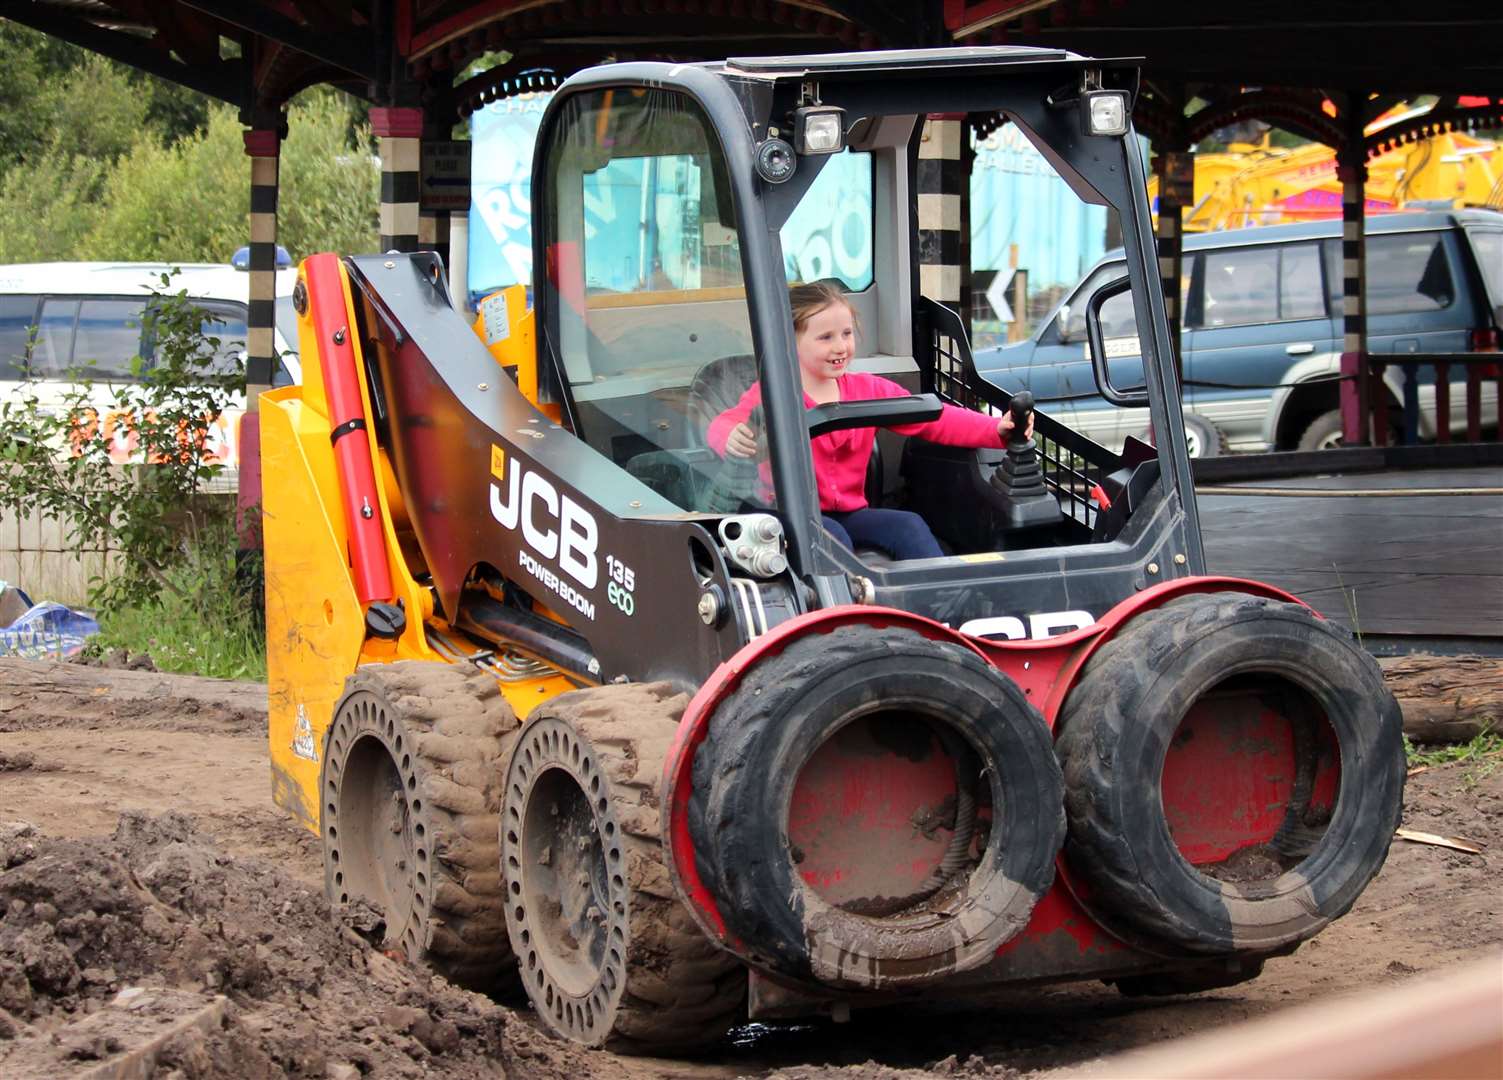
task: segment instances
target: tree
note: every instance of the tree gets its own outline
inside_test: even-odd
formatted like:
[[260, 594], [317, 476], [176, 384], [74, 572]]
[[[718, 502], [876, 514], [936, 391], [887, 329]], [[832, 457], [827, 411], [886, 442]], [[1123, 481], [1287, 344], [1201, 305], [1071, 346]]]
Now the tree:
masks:
[[[139, 108], [141, 118], [134, 131], [150, 132], [159, 142], [169, 143], [202, 128], [207, 121], [208, 99], [200, 93], [150, 75], [19, 24], [0, 19], [0, 99], [0, 174], [20, 161], [30, 161], [52, 143], [56, 135], [76, 131], [87, 134], [96, 127], [95, 115], [101, 110], [112, 111], [124, 100]], [[73, 125], [68, 114], [74, 114], [85, 123]]]
[[[229, 107], [213, 107], [205, 130], [164, 148], [150, 140], [139, 140], [113, 171], [102, 195], [104, 209], [74, 257], [122, 260], [223, 261], [249, 238], [249, 167], [243, 151], [242, 126]], [[319, 250], [374, 251], [378, 227], [379, 171], [367, 127], [349, 137], [349, 108], [332, 91], [306, 95], [289, 112], [289, 134], [281, 153], [278, 240], [297, 257]]]

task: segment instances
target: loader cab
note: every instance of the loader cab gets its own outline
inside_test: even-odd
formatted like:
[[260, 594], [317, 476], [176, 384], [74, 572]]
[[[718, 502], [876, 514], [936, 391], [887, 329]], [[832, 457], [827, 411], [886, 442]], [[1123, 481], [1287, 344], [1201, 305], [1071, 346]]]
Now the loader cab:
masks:
[[[1032, 607], [1050, 608], [1060, 549], [1072, 549], [1082, 570], [1103, 574], [1101, 610], [1143, 582], [1145, 566], [1170, 577], [1197, 571], [1202, 562], [1171, 351], [1167, 346], [1140, 152], [1126, 120], [1137, 74], [1130, 64], [1089, 60], [1062, 51], [1010, 48], [959, 49], [732, 60], [694, 65], [627, 64], [585, 72], [570, 80], [552, 102], [540, 128], [533, 183], [539, 358], [546, 389], [579, 439], [687, 514], [724, 513], [728, 485], [738, 512], [771, 511], [783, 529], [789, 565], [820, 603], [850, 602], [849, 582], [866, 582], [868, 596], [913, 610], [935, 611], [942, 591], [960, 583], [985, 592], [1003, 578], [1039, 585]], [[962, 450], [883, 435], [867, 501], [912, 510], [923, 516], [950, 557], [897, 563], [843, 548], [822, 526], [809, 445], [811, 436], [856, 425], [881, 427], [936, 414], [942, 403], [1002, 414], [1017, 388], [987, 383], [974, 369], [963, 325], [954, 312], [919, 295], [919, 179], [924, 117], [939, 113], [1000, 113], [1022, 130], [1083, 201], [1111, 206], [1121, 223], [1129, 267], [1110, 295], [1129, 294], [1143, 332], [1143, 372], [1127, 386], [1109, 385], [1104, 392], [1150, 410], [1155, 429], [1173, 436], [1112, 453], [1041, 414], [1032, 459], [1053, 510], [1019, 517], [1007, 503], [1008, 451]], [[845, 292], [862, 328], [855, 368], [894, 378], [916, 395], [853, 413], [846, 402], [806, 412], [788, 296], [791, 281], [830, 280]], [[765, 458], [737, 478], [705, 440], [709, 423], [755, 383], [764, 402]], [[1116, 132], [1091, 132], [1091, 97], [1113, 97], [1123, 116]], [[809, 222], [827, 220], [828, 233], [809, 241]]]

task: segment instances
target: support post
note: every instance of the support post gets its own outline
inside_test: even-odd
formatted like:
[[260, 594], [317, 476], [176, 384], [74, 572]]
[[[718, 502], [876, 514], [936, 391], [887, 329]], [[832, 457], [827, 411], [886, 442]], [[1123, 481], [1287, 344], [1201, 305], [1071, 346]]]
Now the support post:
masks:
[[277, 217], [279, 193], [279, 160], [281, 133], [277, 126], [252, 127], [243, 133], [245, 151], [250, 159], [250, 179], [249, 300], [247, 326], [247, 412], [254, 413], [258, 410], [257, 393], [270, 387], [278, 359], [274, 342], [276, 280]]
[[385, 251], [413, 252], [419, 249], [419, 182], [423, 113], [420, 108], [384, 107], [369, 110], [373, 133], [377, 137], [382, 166], [380, 198], [380, 250]]
[[[422, 205], [422, 190], [420, 186], [419, 199], [418, 249], [437, 252], [446, 269], [450, 262], [450, 211], [446, 209], [436, 209]], [[425, 122], [422, 139], [425, 144], [450, 141], [448, 126], [439, 122], [430, 115]], [[424, 179], [420, 174], [420, 185]]]
[[1344, 138], [1337, 155], [1337, 172], [1342, 184], [1343, 349], [1341, 359], [1340, 400], [1344, 443], [1349, 446], [1369, 444], [1374, 411], [1382, 408], [1386, 420], [1386, 404], [1381, 382], [1377, 385], [1375, 402], [1366, 345], [1365, 292], [1365, 187], [1367, 173], [1364, 132], [1365, 95], [1353, 90], [1346, 95]]
[[274, 373], [280, 361], [275, 343], [277, 216], [279, 192], [279, 160], [283, 120], [279, 110], [259, 116], [243, 135], [244, 150], [250, 161], [250, 224], [245, 411], [239, 420], [235, 439], [238, 477], [236, 501], [237, 579], [259, 607], [260, 574], [259, 561], [248, 554], [262, 549], [260, 514], [262, 486], [259, 426], [259, 394], [272, 386]]
[[1183, 375], [1181, 341], [1183, 313], [1181, 309], [1182, 283], [1182, 210], [1187, 205], [1193, 205], [1194, 156], [1178, 147], [1166, 148], [1156, 155], [1153, 163], [1159, 179], [1158, 212], [1156, 227], [1156, 244], [1165, 308], [1177, 372]]
[[962, 152], [967, 139], [965, 114], [933, 114], [926, 118], [918, 152], [915, 183], [917, 201], [920, 293], [955, 310], [969, 327], [970, 322], [968, 240], [963, 231], [968, 180]]

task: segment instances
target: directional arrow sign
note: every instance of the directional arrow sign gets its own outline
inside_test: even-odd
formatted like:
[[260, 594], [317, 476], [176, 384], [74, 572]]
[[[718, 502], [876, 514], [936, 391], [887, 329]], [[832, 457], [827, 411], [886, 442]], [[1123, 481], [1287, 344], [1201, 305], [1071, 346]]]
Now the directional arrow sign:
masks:
[[1007, 298], [1012, 286], [1013, 274], [1005, 271], [998, 271], [984, 295], [1002, 323], [1011, 323], [1015, 319]]
[[425, 141], [422, 146], [420, 198], [420, 207], [427, 210], [469, 210], [471, 198], [470, 181], [471, 143], [467, 141]]

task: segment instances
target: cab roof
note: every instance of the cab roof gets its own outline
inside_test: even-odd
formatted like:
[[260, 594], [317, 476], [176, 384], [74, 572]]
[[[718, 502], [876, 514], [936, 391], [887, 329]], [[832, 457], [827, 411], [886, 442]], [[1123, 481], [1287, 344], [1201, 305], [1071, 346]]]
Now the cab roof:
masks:
[[[722, 62], [724, 72], [796, 78], [813, 77], [828, 80], [842, 77], [867, 78], [874, 74], [957, 75], [1007, 66], [1081, 62], [1088, 58], [1062, 49], [1015, 46], [971, 46], [933, 49], [907, 49], [759, 57], [731, 57]], [[1112, 66], [1122, 61], [1093, 61]]]

